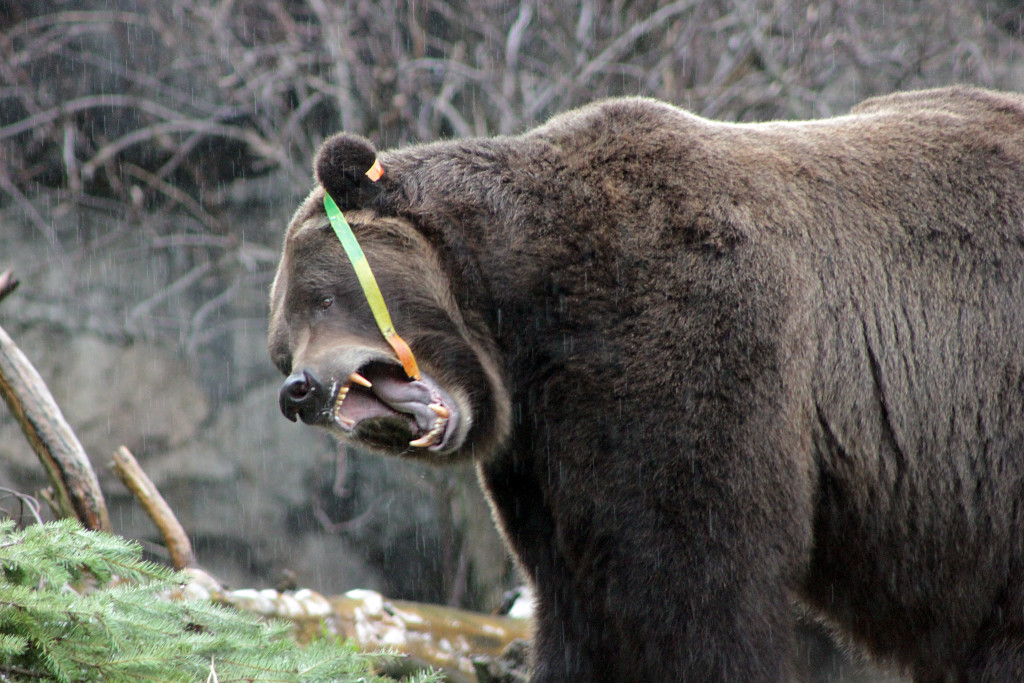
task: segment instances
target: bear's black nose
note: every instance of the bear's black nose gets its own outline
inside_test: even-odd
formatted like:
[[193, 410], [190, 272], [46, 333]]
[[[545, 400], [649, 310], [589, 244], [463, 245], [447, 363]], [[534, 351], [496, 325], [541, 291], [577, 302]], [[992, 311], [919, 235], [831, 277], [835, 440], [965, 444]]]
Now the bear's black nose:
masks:
[[315, 376], [308, 369], [293, 373], [286, 379], [279, 393], [279, 403], [281, 411], [286, 418], [294, 422], [300, 416], [308, 424], [317, 410], [317, 403], [323, 395], [323, 388]]

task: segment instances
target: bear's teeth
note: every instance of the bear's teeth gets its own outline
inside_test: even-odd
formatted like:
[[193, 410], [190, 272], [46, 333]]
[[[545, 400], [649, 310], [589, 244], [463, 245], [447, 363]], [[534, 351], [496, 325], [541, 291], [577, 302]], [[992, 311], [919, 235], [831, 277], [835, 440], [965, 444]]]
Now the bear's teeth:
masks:
[[450, 416], [450, 412], [446, 407], [439, 403], [429, 403], [429, 408], [433, 410], [441, 419], [446, 419]]
[[345, 385], [340, 388], [334, 406], [334, 416], [337, 421], [343, 425], [350, 428], [354, 426], [354, 421], [342, 415], [341, 411], [342, 405], [349, 390], [349, 385]]
[[369, 380], [357, 372], [350, 373], [349, 379], [352, 383], [360, 385], [366, 388], [371, 388], [372, 384]]
[[414, 440], [410, 441], [409, 446], [414, 447], [426, 447], [432, 444], [434, 435], [432, 429], [431, 431], [418, 438]]
[[448, 411], [442, 406], [435, 407], [435, 403], [429, 405], [438, 413], [439, 417], [429, 431], [420, 437], [408, 443], [412, 447], [427, 447], [435, 444], [439, 437], [442, 435], [447, 422], [447, 416], [441, 416], [441, 412], [437, 411], [437, 407], [441, 407], [447, 414]]

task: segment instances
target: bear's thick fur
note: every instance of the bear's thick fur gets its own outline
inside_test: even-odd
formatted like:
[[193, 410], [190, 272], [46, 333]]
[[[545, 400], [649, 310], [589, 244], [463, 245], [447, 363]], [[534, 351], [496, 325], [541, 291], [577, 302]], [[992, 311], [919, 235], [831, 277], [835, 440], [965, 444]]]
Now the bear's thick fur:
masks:
[[[796, 600], [877, 658], [893, 662], [919, 681], [1024, 679], [1024, 97], [952, 87], [870, 99], [845, 116], [819, 121], [737, 125], [708, 121], [654, 100], [618, 98], [571, 111], [521, 136], [437, 142], [379, 153], [385, 174], [376, 184], [363, 175], [378, 154], [367, 140], [345, 133], [325, 141], [316, 161], [317, 185], [290, 223], [272, 294], [269, 349], [287, 379], [281, 394], [282, 411], [376, 451], [442, 463], [472, 457], [508, 544], [539, 595], [533, 681], [781, 681], [790, 676]], [[322, 207], [325, 188], [342, 206], [379, 281], [397, 330], [416, 354], [424, 377], [407, 379], [378, 328]]]

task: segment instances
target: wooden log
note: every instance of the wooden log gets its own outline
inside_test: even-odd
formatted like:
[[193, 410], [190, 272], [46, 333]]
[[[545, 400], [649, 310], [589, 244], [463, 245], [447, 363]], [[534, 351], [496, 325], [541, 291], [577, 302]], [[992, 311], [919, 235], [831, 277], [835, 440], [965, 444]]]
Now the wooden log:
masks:
[[[81, 444], [68, 424], [44, 382], [31, 363], [1, 326], [0, 328], [0, 393], [44, 467], [51, 483], [58, 515], [77, 518], [86, 528], [107, 531], [111, 529], [107, 509], [93, 468]], [[8, 271], [0, 277], [8, 294], [12, 289]]]
[[291, 620], [295, 623], [300, 641], [321, 637], [325, 631], [352, 640], [364, 651], [394, 650], [404, 656], [385, 665], [382, 673], [397, 677], [428, 667], [444, 670], [447, 680], [453, 683], [476, 683], [479, 679], [481, 662], [498, 658], [512, 642], [529, 640], [533, 631], [531, 620], [484, 614], [444, 606], [389, 599], [374, 591], [353, 590], [341, 596], [326, 597], [307, 589], [281, 592], [273, 589], [257, 590], [251, 589], [225, 590], [201, 570], [192, 570], [193, 581], [186, 587], [188, 597], [214, 600], [271, 618]]

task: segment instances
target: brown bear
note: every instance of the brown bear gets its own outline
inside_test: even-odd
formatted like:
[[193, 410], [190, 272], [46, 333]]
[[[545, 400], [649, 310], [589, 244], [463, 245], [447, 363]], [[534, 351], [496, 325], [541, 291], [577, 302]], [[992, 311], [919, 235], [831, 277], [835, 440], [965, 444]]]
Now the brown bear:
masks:
[[[435, 142], [380, 153], [364, 138], [343, 133], [325, 141], [315, 162], [317, 184], [291, 220], [271, 297], [269, 351], [286, 379], [279, 398], [283, 412], [372, 451], [441, 463], [473, 459], [505, 539], [538, 594], [533, 681], [781, 681], [793, 676], [794, 601], [867, 652], [922, 681], [1024, 681], [1024, 97], [956, 86], [870, 99], [845, 115], [821, 121], [733, 124], [709, 121], [653, 99], [612, 99], [574, 110], [520, 136]], [[361, 244], [394, 322], [419, 363], [419, 378], [410, 377], [378, 328], [366, 297], [324, 210], [325, 191], [340, 205]], [[376, 182], [365, 175], [378, 158], [384, 174]]]

